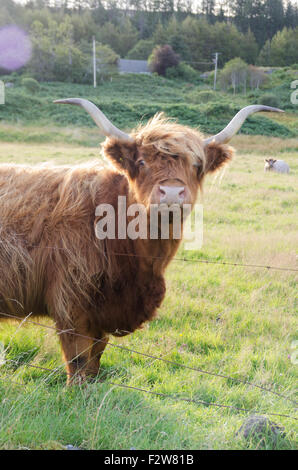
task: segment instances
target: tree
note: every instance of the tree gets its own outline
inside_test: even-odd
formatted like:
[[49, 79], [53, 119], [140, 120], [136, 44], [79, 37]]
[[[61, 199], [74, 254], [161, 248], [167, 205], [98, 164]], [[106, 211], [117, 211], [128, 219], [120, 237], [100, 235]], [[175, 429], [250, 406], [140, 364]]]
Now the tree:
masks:
[[115, 52], [119, 53], [119, 37], [118, 32], [116, 26], [112, 23], [110, 22], [106, 22], [99, 30], [96, 34], [96, 39], [103, 44], [109, 45]]
[[259, 89], [260, 87], [268, 78], [267, 76], [262, 69], [259, 68], [252, 65], [250, 65], [248, 69], [249, 80], [250, 88], [253, 89]]
[[137, 30], [133, 27], [131, 21], [127, 18], [123, 20], [122, 25], [116, 26], [110, 22], [105, 23], [96, 35], [98, 40], [102, 43], [108, 45], [118, 54], [123, 57], [131, 50], [138, 41], [138, 34]]
[[141, 40], [136, 43], [136, 44], [128, 53], [126, 57], [129, 59], [142, 60], [147, 60], [150, 55], [151, 54], [154, 47], [154, 44], [152, 40]]
[[30, 34], [32, 42], [33, 50], [32, 58], [28, 66], [28, 69], [36, 79], [41, 81], [50, 80], [54, 78], [53, 72], [55, 56], [53, 46], [49, 36], [49, 32], [44, 28], [43, 24], [38, 21], [34, 21], [31, 27], [31, 34]]
[[93, 19], [93, 15], [90, 11], [86, 11], [80, 14], [74, 13], [70, 16], [73, 30], [73, 39], [75, 43], [79, 43], [83, 40], [91, 41], [97, 30], [97, 26]]
[[294, 29], [289, 28], [285, 28], [281, 31], [278, 31], [271, 41], [268, 40], [264, 46], [261, 51], [258, 59], [258, 63], [263, 65], [278, 66], [288, 66], [298, 62], [298, 50], [297, 46], [298, 42], [298, 26]]
[[226, 89], [230, 86], [232, 86], [234, 95], [238, 89], [239, 90], [241, 86], [245, 94], [246, 92], [246, 87], [248, 75], [248, 66], [241, 58], [236, 58], [226, 63], [223, 69], [220, 74], [220, 82], [223, 88]]
[[179, 54], [182, 60], [191, 60], [191, 55], [187, 45], [183, 37], [181, 29], [181, 23], [177, 20], [175, 16], [172, 16], [167, 25], [165, 29], [166, 43], [170, 45], [175, 52]]
[[254, 34], [259, 45], [262, 46], [268, 38], [270, 40], [277, 31], [283, 28], [285, 20], [283, 4], [283, 0], [231, 0], [230, 4], [234, 18], [234, 22], [241, 32], [245, 33], [250, 28]]
[[284, 20], [284, 26], [288, 28], [294, 28], [297, 26], [298, 20], [298, 6], [294, 7], [290, 1], [288, 1], [287, 6], [285, 11]]
[[221, 4], [219, 12], [216, 18], [217, 21], [221, 22], [225, 22], [226, 20], [226, 18], [224, 10], [222, 5]]
[[175, 53], [170, 45], [165, 45], [163, 46], [159, 46], [154, 49], [149, 59], [149, 65], [152, 72], [155, 72], [161, 75], [165, 76], [167, 68], [177, 66], [179, 63], [179, 56]]
[[152, 39], [153, 39], [154, 44], [159, 45], [161, 45], [166, 44], [167, 40], [167, 35], [165, 27], [163, 26], [161, 22], [158, 22], [154, 31]]
[[208, 22], [213, 23], [215, 19], [215, 0], [202, 0], [201, 4], [202, 12], [205, 15]]
[[59, 25], [56, 21], [51, 20], [47, 29], [43, 24], [38, 21], [34, 21], [31, 30], [31, 37], [33, 48], [33, 53], [32, 58], [27, 68], [31, 75], [38, 80], [43, 81], [57, 80], [73, 82], [82, 82], [86, 73], [86, 68], [88, 59], [73, 42], [73, 31], [70, 19], [67, 15]]
[[241, 54], [241, 58], [246, 62], [250, 64], [254, 64], [256, 61], [258, 55], [259, 49], [259, 48], [254, 35], [250, 28], [249, 28], [247, 32], [244, 36], [244, 39], [242, 43], [243, 44], [241, 48], [242, 49]]
[[271, 41], [269, 40], [267, 40], [261, 50], [257, 59], [257, 64], [265, 66], [270, 64], [271, 48]]
[[234, 16], [234, 21], [236, 25], [241, 31], [241, 32], [245, 32], [248, 30], [249, 24], [249, 19], [252, 13], [253, 7], [253, 0], [231, 0], [230, 5], [232, 12]]
[[134, 27], [128, 17], [122, 23], [117, 29], [118, 33], [119, 41], [118, 49], [114, 51], [116, 51], [122, 57], [124, 57], [128, 52], [130, 50], [135, 46], [138, 41], [138, 33], [136, 29]]
[[283, 4], [282, 0], [266, 0], [265, 5], [266, 31], [270, 40], [276, 33], [276, 32], [282, 29], [284, 25], [284, 13]]

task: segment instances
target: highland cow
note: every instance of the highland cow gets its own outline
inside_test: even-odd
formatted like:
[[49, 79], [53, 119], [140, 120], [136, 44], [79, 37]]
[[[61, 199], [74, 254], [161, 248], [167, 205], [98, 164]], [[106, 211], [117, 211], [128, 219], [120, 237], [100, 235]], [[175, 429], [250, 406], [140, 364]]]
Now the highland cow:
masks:
[[0, 166], [0, 318], [6, 319], [5, 313], [23, 318], [28, 315], [52, 317], [57, 329], [65, 331], [59, 334], [68, 376], [68, 383], [97, 375], [101, 356], [110, 335], [122, 336], [132, 332], [154, 317], [163, 300], [166, 290], [164, 277], [165, 269], [177, 251], [180, 241], [170, 236], [169, 239], [139, 239], [121, 238], [98, 240], [94, 232], [97, 223], [96, 208], [103, 203], [111, 204], [117, 213], [117, 196], [126, 196], [127, 204], [142, 203], [148, 209], [152, 203], [175, 204], [179, 207], [186, 202], [193, 206], [206, 174], [217, 170], [231, 159], [233, 150], [226, 144], [239, 129], [248, 115], [260, 111], [281, 111], [261, 105], [249, 106], [241, 110], [220, 134], [204, 139], [197, 130], [178, 124], [158, 115], [128, 135], [116, 128], [95, 105], [86, 100], [76, 99], [58, 100], [58, 103], [80, 105], [89, 113], [107, 138], [103, 144], [103, 154], [114, 166], [103, 168], [98, 161], [93, 164], [61, 167], [48, 165], [26, 166], [9, 164]]
[[284, 161], [282, 160], [278, 160], [270, 158], [271, 159], [265, 159], [264, 171], [266, 172], [273, 171], [271, 172], [282, 173], [289, 173], [290, 169], [288, 164]]

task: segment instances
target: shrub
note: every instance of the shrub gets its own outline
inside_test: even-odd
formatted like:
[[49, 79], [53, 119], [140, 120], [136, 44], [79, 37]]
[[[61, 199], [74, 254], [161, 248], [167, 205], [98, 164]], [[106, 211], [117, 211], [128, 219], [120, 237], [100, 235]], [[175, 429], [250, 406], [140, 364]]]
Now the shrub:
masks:
[[179, 57], [174, 51], [171, 46], [167, 45], [159, 46], [155, 47], [152, 53], [149, 58], [148, 63], [149, 61], [149, 66], [152, 72], [156, 72], [159, 75], [165, 76], [168, 68], [177, 66], [179, 63]]
[[175, 66], [167, 68], [166, 73], [166, 77], [170, 79], [182, 79], [186, 81], [195, 81], [199, 80], [199, 73], [189, 65], [183, 62], [182, 62]]
[[185, 100], [189, 103], [195, 104], [199, 104], [211, 102], [219, 102], [221, 101], [221, 97], [216, 91], [210, 90], [206, 90], [200, 91], [194, 90], [189, 92], [185, 98]]
[[23, 78], [21, 82], [21, 85], [25, 87], [27, 91], [31, 93], [35, 93], [39, 90], [40, 86], [37, 80], [29, 77], [27, 78]]
[[206, 103], [210, 101], [215, 101], [218, 97], [217, 93], [215, 91], [211, 90], [203, 90], [197, 94], [198, 103], [203, 102], [201, 103]]
[[258, 103], [264, 105], [274, 107], [279, 107], [280, 105], [279, 99], [274, 95], [272, 94], [265, 94], [258, 99]]
[[236, 106], [231, 104], [227, 102], [220, 102], [216, 101], [218, 102], [210, 102], [206, 104], [201, 108], [202, 110], [208, 118], [219, 119], [228, 117], [231, 115], [235, 114], [238, 110]]

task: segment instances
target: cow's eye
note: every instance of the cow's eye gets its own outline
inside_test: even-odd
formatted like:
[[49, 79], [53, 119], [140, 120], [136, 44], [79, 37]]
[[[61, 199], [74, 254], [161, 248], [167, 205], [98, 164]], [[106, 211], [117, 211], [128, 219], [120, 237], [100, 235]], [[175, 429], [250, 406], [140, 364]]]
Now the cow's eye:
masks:
[[197, 163], [193, 164], [193, 167], [197, 169], [198, 171], [201, 170], [202, 166], [200, 163]]
[[138, 166], [141, 167], [145, 166], [145, 161], [143, 160], [138, 160], [137, 163]]

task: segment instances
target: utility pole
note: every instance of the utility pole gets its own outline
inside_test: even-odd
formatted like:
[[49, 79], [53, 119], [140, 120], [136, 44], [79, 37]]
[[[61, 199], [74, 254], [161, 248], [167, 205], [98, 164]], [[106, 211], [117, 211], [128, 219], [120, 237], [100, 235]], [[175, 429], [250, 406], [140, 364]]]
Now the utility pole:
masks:
[[217, 52], [215, 52], [214, 56], [216, 57], [213, 59], [214, 65], [215, 63], [214, 79], [214, 85], [213, 89], [216, 90], [216, 85], [217, 75], [218, 61], [218, 57], [219, 53]]
[[95, 89], [97, 85], [96, 76], [96, 45], [95, 38], [93, 35], [93, 77], [94, 87]]

